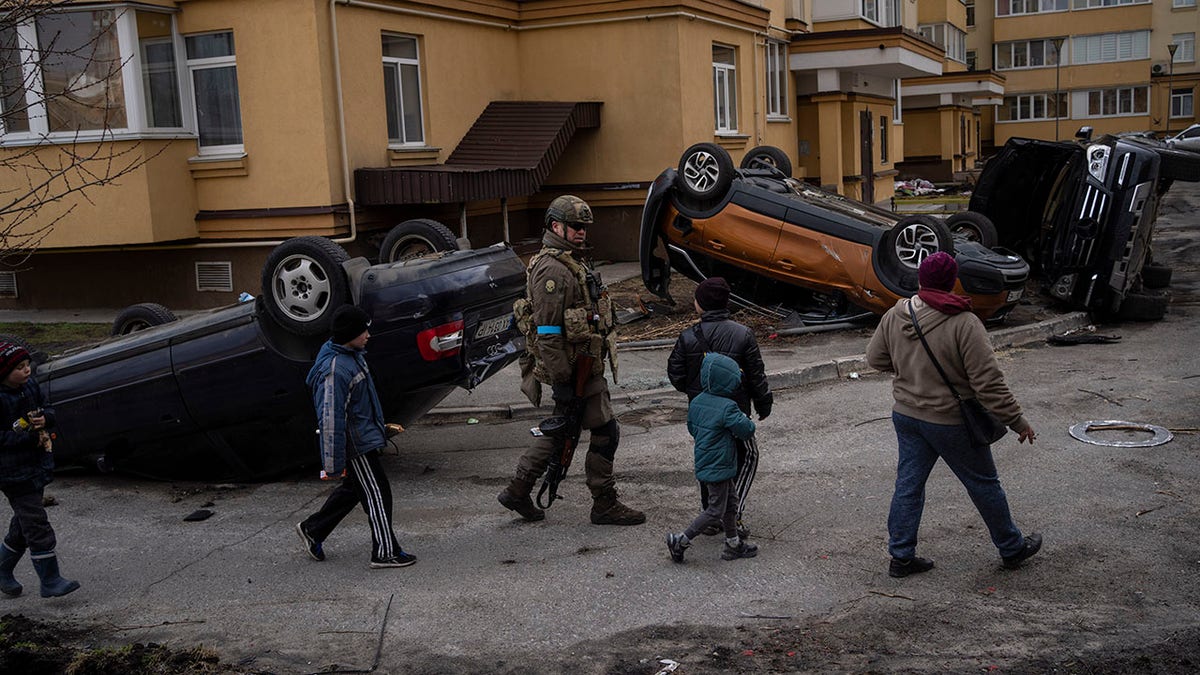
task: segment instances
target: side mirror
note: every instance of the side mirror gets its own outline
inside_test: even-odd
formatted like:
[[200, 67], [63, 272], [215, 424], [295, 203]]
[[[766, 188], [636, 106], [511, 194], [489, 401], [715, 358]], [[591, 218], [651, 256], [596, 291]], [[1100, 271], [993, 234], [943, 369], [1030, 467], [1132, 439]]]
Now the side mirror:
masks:
[[1085, 142], [1090, 141], [1093, 133], [1093, 127], [1084, 125], [1080, 127], [1078, 131], [1075, 133], [1075, 137], [1080, 140]]

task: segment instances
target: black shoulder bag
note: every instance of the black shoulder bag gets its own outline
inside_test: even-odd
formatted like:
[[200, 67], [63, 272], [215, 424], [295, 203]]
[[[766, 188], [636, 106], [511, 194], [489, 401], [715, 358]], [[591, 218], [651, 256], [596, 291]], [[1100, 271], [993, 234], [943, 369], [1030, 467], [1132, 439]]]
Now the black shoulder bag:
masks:
[[963, 422], [973, 447], [990, 445], [1005, 435], [1008, 430], [976, 399], [963, 399], [951, 383], [946, 373], [930, 348], [916, 318], [915, 312], [910, 301], [908, 309], [915, 330], [926, 352], [958, 403]]

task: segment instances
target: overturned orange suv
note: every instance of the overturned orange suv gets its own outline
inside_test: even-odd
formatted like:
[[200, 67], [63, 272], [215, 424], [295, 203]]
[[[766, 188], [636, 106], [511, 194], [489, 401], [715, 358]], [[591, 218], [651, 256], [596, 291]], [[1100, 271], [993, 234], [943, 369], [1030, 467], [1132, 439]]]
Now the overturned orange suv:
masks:
[[917, 292], [917, 267], [926, 256], [942, 250], [955, 256], [961, 273], [955, 292], [971, 297], [974, 312], [984, 321], [1001, 321], [1020, 299], [1031, 268], [1021, 257], [1007, 250], [988, 248], [979, 242], [995, 238], [994, 226], [981, 214], [965, 213], [942, 220], [921, 214], [899, 218], [896, 214], [817, 188], [792, 178], [791, 161], [782, 150], [768, 145], [751, 149], [737, 168], [722, 146], [701, 142], [685, 150], [676, 168], [665, 169], [652, 184], [642, 214], [639, 250], [643, 281], [649, 291], [673, 303], [668, 286], [672, 267], [696, 281], [712, 276], [726, 277], [733, 289], [735, 302], [744, 306], [779, 307], [795, 310], [804, 324], [841, 321], [884, 312], [902, 298]]

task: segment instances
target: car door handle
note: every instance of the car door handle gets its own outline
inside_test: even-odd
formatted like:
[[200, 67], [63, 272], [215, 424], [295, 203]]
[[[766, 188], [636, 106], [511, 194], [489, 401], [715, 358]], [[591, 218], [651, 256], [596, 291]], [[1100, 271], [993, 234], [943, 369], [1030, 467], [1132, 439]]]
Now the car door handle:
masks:
[[781, 268], [789, 271], [795, 269], [795, 265], [789, 260], [785, 259], [780, 259], [776, 261], [776, 265]]
[[711, 248], [718, 250], [723, 250], [727, 247], [723, 243], [718, 240], [711, 239], [707, 242]]

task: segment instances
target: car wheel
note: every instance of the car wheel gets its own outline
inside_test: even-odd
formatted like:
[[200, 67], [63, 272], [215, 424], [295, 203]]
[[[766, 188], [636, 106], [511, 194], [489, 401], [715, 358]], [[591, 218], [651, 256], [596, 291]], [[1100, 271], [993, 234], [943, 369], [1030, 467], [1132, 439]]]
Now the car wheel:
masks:
[[996, 246], [998, 242], [998, 235], [995, 226], [987, 216], [977, 212], [967, 211], [955, 213], [946, 219], [946, 225], [953, 236], [960, 236], [969, 241], [978, 242], [988, 249]]
[[883, 252], [889, 262], [898, 265], [904, 270], [915, 271], [926, 257], [940, 251], [953, 255], [953, 238], [946, 224], [929, 216], [917, 215], [903, 218], [885, 235]]
[[1200, 182], [1200, 153], [1166, 148], [1157, 149], [1160, 159], [1160, 177], [1187, 182]]
[[412, 259], [443, 251], [459, 250], [457, 238], [447, 227], [436, 221], [428, 219], [411, 219], [398, 224], [389, 231], [381, 246], [379, 259], [382, 264]]
[[1144, 288], [1151, 289], [1155, 289], [1164, 288], [1170, 285], [1172, 276], [1172, 268], [1162, 265], [1148, 264], [1143, 266], [1141, 272], [1142, 284]]
[[1127, 293], [1115, 315], [1115, 319], [1127, 321], [1154, 321], [1161, 320], [1166, 312], [1170, 297], [1166, 292]]
[[790, 159], [784, 151], [779, 148], [772, 146], [763, 145], [752, 148], [743, 158], [740, 164], [741, 169], [773, 169], [783, 174], [784, 177], [792, 177], [793, 167]]
[[177, 317], [165, 306], [155, 303], [139, 303], [127, 307], [118, 314], [113, 323], [110, 335], [125, 335], [152, 327], [176, 321]]
[[341, 264], [350, 258], [342, 247], [326, 238], [317, 236], [303, 236], [287, 240], [271, 251], [263, 267], [261, 283], [262, 292], [269, 315], [290, 331], [303, 335], [316, 335], [328, 332], [333, 310], [350, 300], [348, 282]]
[[731, 158], [725, 149], [713, 143], [698, 143], [688, 148], [681, 156], [676, 181], [676, 196], [681, 206], [693, 212], [703, 212], [715, 206], [724, 198], [731, 187], [735, 169]]

